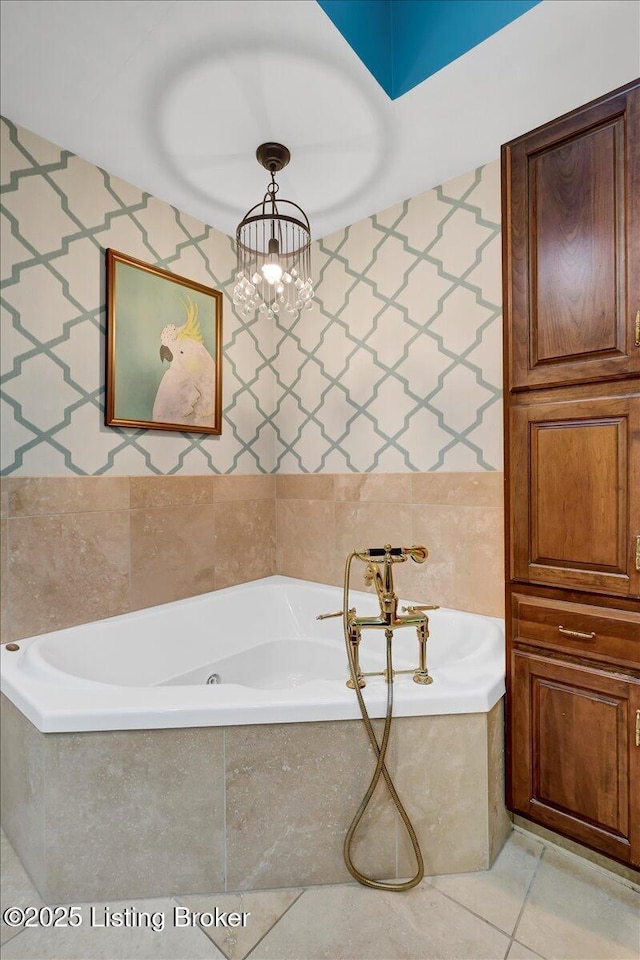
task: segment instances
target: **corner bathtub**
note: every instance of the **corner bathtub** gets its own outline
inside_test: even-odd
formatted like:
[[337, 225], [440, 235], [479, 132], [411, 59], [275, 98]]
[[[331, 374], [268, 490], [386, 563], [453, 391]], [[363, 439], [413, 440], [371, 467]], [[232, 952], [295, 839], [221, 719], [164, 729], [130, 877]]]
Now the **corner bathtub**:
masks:
[[[343, 837], [372, 774], [373, 753], [359, 716], [354, 692], [346, 687], [347, 667], [340, 619], [316, 621], [316, 614], [340, 609], [340, 589], [279, 577], [272, 577], [194, 598], [18, 642], [19, 651], [2, 650], [1, 788], [3, 828], [45, 902], [101, 901], [349, 881], [342, 854]], [[447, 609], [430, 613], [429, 666], [434, 683], [422, 687], [409, 674], [396, 677], [390, 770], [420, 838], [428, 875], [488, 869], [511, 827], [503, 802], [503, 633], [500, 621]], [[396, 878], [413, 873], [398, 823], [385, 814], [362, 826], [357, 852], [358, 865], [368, 874]], [[417, 665], [418, 645], [414, 629], [397, 630], [393, 647], [395, 669], [412, 669]], [[366, 630], [360, 647], [363, 671], [383, 668], [384, 634]], [[385, 714], [386, 690], [382, 677], [369, 679], [364, 693], [373, 717]], [[376, 596], [353, 592], [358, 613], [377, 612]], [[211, 674], [219, 674], [220, 684], [206, 684]]]
[[[19, 651], [2, 650], [2, 691], [42, 733], [196, 727], [354, 719], [360, 717], [354, 693], [345, 686], [348, 670], [340, 619], [316, 621], [317, 614], [341, 609], [342, 591], [338, 588], [277, 576], [105, 620], [19, 641]], [[396, 677], [394, 687], [394, 714], [399, 717], [488, 712], [504, 693], [504, 640], [502, 620], [442, 608], [429, 614], [428, 666], [434, 682], [426, 687], [414, 683], [410, 674]], [[417, 666], [418, 648], [415, 628], [403, 628], [394, 633], [394, 669], [401, 670]], [[361, 667], [364, 672], [384, 669], [384, 633], [364, 629], [361, 647]], [[372, 716], [384, 716], [387, 687], [382, 677], [368, 678], [365, 697]], [[378, 612], [375, 595], [352, 591], [351, 596], [359, 614]], [[220, 683], [206, 683], [211, 674], [219, 675]]]

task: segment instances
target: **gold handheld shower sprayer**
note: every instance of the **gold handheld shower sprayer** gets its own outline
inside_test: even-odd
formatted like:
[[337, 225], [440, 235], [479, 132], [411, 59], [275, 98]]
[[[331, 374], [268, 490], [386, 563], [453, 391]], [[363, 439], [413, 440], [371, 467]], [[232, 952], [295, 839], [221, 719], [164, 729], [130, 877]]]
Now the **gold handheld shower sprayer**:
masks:
[[[394, 547], [388, 544], [383, 547], [354, 550], [348, 555], [345, 565], [342, 610], [334, 613], [318, 615], [319, 620], [331, 617], [342, 617], [344, 635], [350, 674], [347, 685], [355, 690], [362, 718], [376, 758], [376, 767], [365, 795], [347, 832], [344, 843], [344, 857], [346, 865], [352, 876], [364, 885], [376, 889], [394, 891], [406, 891], [420, 883], [424, 875], [424, 862], [417, 837], [408, 815], [401, 802], [385, 762], [391, 728], [393, 709], [393, 676], [399, 673], [413, 673], [413, 681], [422, 684], [429, 684], [433, 681], [427, 670], [426, 649], [429, 634], [427, 611], [437, 609], [437, 605], [425, 605], [403, 608], [404, 615], [398, 615], [398, 598], [394, 590], [392, 565], [410, 559], [418, 563], [424, 563], [429, 555], [425, 546]], [[380, 881], [367, 876], [356, 868], [351, 857], [351, 847], [355, 833], [381, 777], [383, 777], [395, 806], [408, 833], [417, 863], [416, 875], [405, 881]], [[365, 583], [375, 586], [381, 614], [375, 617], [357, 617], [355, 608], [349, 606], [351, 568], [354, 558], [366, 563]], [[387, 708], [381, 741], [378, 742], [361, 690], [366, 685], [365, 676], [384, 675], [387, 685]], [[384, 630], [386, 642], [386, 670], [376, 673], [361, 673], [359, 661], [359, 648], [363, 628]], [[418, 634], [419, 648], [418, 667], [414, 670], [393, 672], [392, 645], [394, 629], [415, 625]]]

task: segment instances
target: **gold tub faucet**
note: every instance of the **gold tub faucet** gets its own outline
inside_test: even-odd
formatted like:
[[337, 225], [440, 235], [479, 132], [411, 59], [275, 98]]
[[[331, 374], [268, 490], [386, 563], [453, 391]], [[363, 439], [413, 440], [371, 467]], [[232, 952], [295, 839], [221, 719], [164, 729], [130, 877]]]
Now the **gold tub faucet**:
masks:
[[[367, 585], [374, 585], [380, 608], [379, 616], [357, 616], [355, 607], [333, 613], [318, 615], [317, 620], [339, 616], [346, 618], [345, 625], [348, 634], [358, 687], [366, 686], [365, 676], [386, 675], [386, 671], [367, 673], [361, 673], [359, 662], [359, 648], [363, 629], [383, 629], [388, 637], [396, 629], [408, 626], [416, 626], [419, 645], [419, 660], [417, 670], [394, 671], [398, 673], [413, 673], [413, 681], [422, 684], [429, 684], [433, 681], [427, 670], [427, 642], [429, 635], [427, 611], [438, 609], [438, 605], [428, 604], [403, 607], [403, 614], [398, 614], [398, 597], [394, 590], [393, 565], [410, 559], [418, 563], [424, 563], [428, 556], [428, 550], [425, 546], [394, 547], [388, 544], [381, 548], [363, 548], [352, 551], [347, 559], [345, 579], [345, 608], [348, 589], [348, 579], [351, 560], [357, 559], [367, 564], [364, 579]], [[352, 689], [355, 685], [352, 677], [346, 683]], [[390, 683], [393, 678], [387, 678]]]

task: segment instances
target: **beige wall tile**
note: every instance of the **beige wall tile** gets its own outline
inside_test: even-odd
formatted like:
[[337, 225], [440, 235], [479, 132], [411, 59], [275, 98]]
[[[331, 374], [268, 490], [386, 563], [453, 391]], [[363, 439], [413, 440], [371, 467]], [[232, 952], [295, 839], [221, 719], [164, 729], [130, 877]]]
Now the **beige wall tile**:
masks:
[[486, 506], [502, 509], [504, 494], [504, 473], [495, 471], [483, 471], [465, 473], [434, 472], [414, 473], [410, 474], [412, 489], [412, 502], [417, 503], [444, 504], [456, 504], [474, 506]]
[[43, 736], [4, 695], [0, 695], [0, 764], [1, 768], [0, 785], [0, 795], [3, 827], [10, 842], [20, 858], [32, 881], [39, 887], [43, 884], [45, 849], [44, 791], [45, 784]]
[[34, 477], [6, 479], [9, 515], [13, 517], [34, 516], [53, 514], [89, 512], [127, 509], [129, 505], [129, 479], [125, 477]]
[[333, 502], [316, 500], [278, 500], [276, 505], [277, 529], [277, 574], [328, 583], [337, 583], [341, 577], [341, 561], [336, 553], [335, 538], [335, 507]]
[[411, 565], [408, 574], [411, 585], [411, 597], [421, 601], [492, 616], [504, 616], [503, 514], [501, 510], [482, 507], [431, 505], [425, 504], [412, 506], [414, 542], [425, 544], [429, 550], [429, 559], [424, 565]]
[[407, 503], [411, 503], [411, 474], [407, 473], [402, 474], [362, 473], [360, 474], [339, 474], [335, 476], [335, 499], [347, 501], [365, 501]]
[[6, 478], [0, 477], [0, 519], [5, 519], [8, 515], [8, 481]]
[[355, 548], [384, 546], [387, 542], [394, 546], [403, 546], [410, 545], [412, 541], [411, 507], [406, 504], [385, 504], [381, 506], [371, 503], [336, 502], [336, 548], [342, 564], [348, 553]]
[[207, 504], [213, 502], [213, 477], [185, 476], [163, 476], [161, 477], [130, 477], [130, 495], [132, 508], [147, 508], [151, 507], [194, 504]]
[[10, 638], [9, 629], [8, 582], [9, 584], [8, 569], [8, 549], [7, 545], [8, 523], [5, 519], [0, 519], [0, 643], [7, 642]]
[[276, 480], [274, 475], [237, 475], [213, 476], [213, 501], [246, 500], [271, 499], [275, 498]]
[[47, 790], [46, 794], [47, 865], [43, 896], [51, 901], [99, 900], [221, 890], [224, 883], [224, 793], [223, 730], [215, 727], [172, 730], [116, 731], [45, 736]]
[[488, 712], [487, 719], [488, 753], [488, 775], [489, 847], [489, 866], [496, 859], [512, 829], [512, 823], [505, 805], [504, 712], [504, 697]]
[[[486, 716], [482, 714], [401, 718], [395, 719], [395, 730], [397, 757], [396, 786], [412, 820], [423, 852], [426, 875], [485, 870], [488, 866], [487, 788], [487, 739]], [[400, 875], [410, 875], [414, 862], [408, 839], [403, 831], [400, 837]]]
[[[349, 721], [233, 727], [227, 730], [225, 745], [227, 799], [227, 889], [248, 889], [344, 881], [350, 878], [343, 861], [342, 848], [346, 831], [366, 790], [373, 768], [373, 756], [362, 725]], [[354, 860], [360, 869], [383, 876], [395, 875], [395, 826], [392, 811], [384, 796], [382, 802], [373, 801], [370, 821], [362, 823], [358, 842], [354, 844]]]
[[334, 491], [334, 476], [330, 474], [303, 474], [295, 475], [277, 474], [276, 479], [276, 496], [280, 499], [332, 500], [335, 498]]
[[214, 559], [215, 509], [213, 503], [131, 510], [131, 608], [136, 609], [200, 594], [214, 589]]
[[9, 601], [11, 616], [10, 634], [14, 639], [116, 615], [128, 610], [129, 564], [129, 517], [126, 511], [103, 512], [19, 518], [10, 519], [8, 545]]
[[215, 566], [214, 582], [217, 589], [272, 575], [275, 571], [276, 531], [274, 500], [256, 500], [220, 503], [215, 505], [215, 537], [214, 544]]

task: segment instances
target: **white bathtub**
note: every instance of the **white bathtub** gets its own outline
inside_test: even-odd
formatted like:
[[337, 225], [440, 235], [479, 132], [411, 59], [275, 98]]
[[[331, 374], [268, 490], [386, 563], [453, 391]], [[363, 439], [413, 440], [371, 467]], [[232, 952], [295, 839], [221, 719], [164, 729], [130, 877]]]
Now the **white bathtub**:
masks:
[[[359, 718], [355, 694], [344, 685], [348, 672], [340, 619], [317, 621], [315, 615], [340, 609], [343, 593], [337, 588], [277, 576], [105, 620], [19, 641], [19, 651], [1, 650], [2, 691], [41, 732], [63, 732], [218, 726]], [[394, 688], [394, 715], [399, 716], [487, 713], [504, 694], [504, 632], [502, 620], [446, 609], [431, 612], [427, 662], [434, 682], [426, 687], [414, 683], [410, 674], [396, 677]], [[395, 631], [394, 668], [400, 670], [417, 666], [418, 645], [414, 628]], [[384, 633], [365, 629], [361, 646], [361, 670], [381, 670], [384, 666]], [[364, 695], [372, 717], [385, 715], [386, 685], [381, 677], [369, 678]], [[359, 614], [378, 611], [375, 595], [351, 592]], [[211, 673], [220, 675], [220, 684], [206, 684]]]

